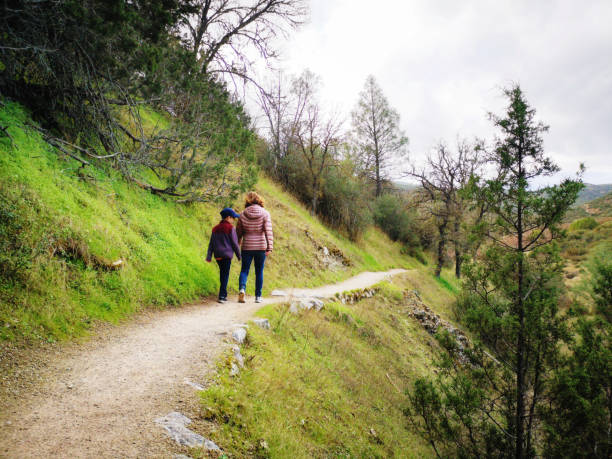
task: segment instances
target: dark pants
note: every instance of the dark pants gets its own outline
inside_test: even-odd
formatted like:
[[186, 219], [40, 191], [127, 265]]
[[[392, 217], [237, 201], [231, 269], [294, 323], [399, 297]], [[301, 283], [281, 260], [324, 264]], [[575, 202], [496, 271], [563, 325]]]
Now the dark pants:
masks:
[[264, 265], [266, 257], [265, 251], [242, 251], [242, 264], [239, 279], [239, 289], [246, 289], [247, 278], [250, 270], [251, 262], [254, 261], [255, 269], [255, 296], [259, 298], [262, 294]]
[[218, 264], [220, 271], [220, 280], [219, 299], [227, 299], [227, 286], [230, 272], [231, 264], [232, 259], [226, 258], [224, 259], [216, 260]]

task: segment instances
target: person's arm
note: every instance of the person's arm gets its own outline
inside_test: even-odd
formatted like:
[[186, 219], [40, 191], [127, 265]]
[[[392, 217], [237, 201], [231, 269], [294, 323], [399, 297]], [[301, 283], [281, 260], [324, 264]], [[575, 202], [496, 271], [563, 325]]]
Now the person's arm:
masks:
[[267, 247], [266, 252], [272, 252], [273, 248], [273, 232], [271, 218], [269, 213], [267, 213], [264, 223], [264, 232], [267, 243]]
[[237, 232], [235, 228], [232, 228], [230, 236], [230, 242], [238, 260], [241, 260], [241, 253], [238, 241]]
[[209, 262], [212, 260], [213, 248], [213, 236], [211, 235], [209, 243], [208, 248], [207, 254], [206, 261]]
[[237, 224], [237, 228], [236, 228], [238, 244], [240, 245], [241, 242], [243, 237], [243, 232], [242, 223], [239, 217]]

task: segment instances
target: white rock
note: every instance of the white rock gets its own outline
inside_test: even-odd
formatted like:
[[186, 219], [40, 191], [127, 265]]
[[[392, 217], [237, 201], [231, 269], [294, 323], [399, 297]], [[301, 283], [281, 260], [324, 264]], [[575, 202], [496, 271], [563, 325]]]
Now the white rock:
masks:
[[190, 381], [189, 379], [185, 378], [184, 381], [184, 383], [196, 389], [197, 390], [205, 390], [205, 387], [195, 382]]
[[328, 248], [327, 247], [323, 247], [323, 249], [322, 250], [324, 255], [326, 256], [330, 255], [328, 254], [330, 253]]
[[240, 372], [240, 370], [238, 366], [237, 366], [235, 362], [233, 362], [231, 363], [230, 376], [237, 376]]
[[239, 346], [235, 345], [232, 348], [234, 356], [239, 367], [242, 368], [244, 367], [244, 360], [242, 355], [241, 354]]
[[270, 294], [270, 296], [283, 297], [289, 296], [288, 295], [285, 291], [281, 290], [273, 290]]
[[298, 301], [294, 302], [290, 305], [289, 311], [294, 314], [296, 314], [302, 310], [310, 310], [314, 308], [316, 311], [320, 311], [324, 306], [324, 302], [316, 298], [303, 298]]
[[203, 446], [205, 438], [186, 428], [186, 425], [192, 423], [190, 419], [178, 412], [171, 412], [165, 416], [156, 419], [155, 422], [162, 426], [167, 431], [168, 435], [180, 445], [190, 447], [190, 448]]
[[239, 327], [241, 328], [237, 328], [232, 331], [232, 338], [239, 344], [243, 344], [246, 338], [247, 334], [247, 332], [245, 328]]
[[268, 319], [264, 318], [260, 318], [262, 319], [254, 319], [253, 322], [259, 327], [263, 329], [269, 330], [271, 327]]
[[323, 301], [322, 301], [318, 299], [314, 298], [310, 300], [314, 307], [316, 311], [321, 311], [319, 310], [323, 309], [324, 305]]
[[204, 448], [211, 451], [221, 451], [221, 449], [212, 441], [208, 439], [205, 439], [204, 442]]

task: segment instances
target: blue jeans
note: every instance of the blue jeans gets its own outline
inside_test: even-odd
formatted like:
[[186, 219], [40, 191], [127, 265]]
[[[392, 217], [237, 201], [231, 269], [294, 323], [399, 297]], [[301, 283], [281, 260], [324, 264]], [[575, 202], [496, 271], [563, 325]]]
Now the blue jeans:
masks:
[[264, 265], [266, 257], [265, 251], [246, 251], [242, 251], [242, 264], [239, 279], [239, 289], [246, 289], [247, 280], [250, 269], [251, 262], [254, 261], [255, 269], [255, 293], [256, 297], [260, 297], [262, 294]]
[[227, 299], [227, 286], [229, 278], [231, 263], [232, 259], [226, 258], [224, 259], [216, 260], [220, 270], [220, 282], [219, 299]]

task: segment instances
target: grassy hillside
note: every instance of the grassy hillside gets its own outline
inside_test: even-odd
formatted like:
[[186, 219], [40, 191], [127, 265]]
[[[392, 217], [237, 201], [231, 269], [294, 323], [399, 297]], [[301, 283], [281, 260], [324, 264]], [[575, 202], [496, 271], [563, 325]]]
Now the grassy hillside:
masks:
[[[60, 155], [42, 140], [38, 132], [28, 127], [31, 121], [27, 113], [17, 104], [5, 101], [0, 106], [0, 125], [5, 126], [12, 139], [0, 137], [0, 310], [0, 339], [56, 340], [81, 334], [98, 320], [115, 322], [144, 307], [165, 307], [192, 301], [215, 293], [218, 287], [217, 266], [205, 262], [204, 255], [211, 227], [219, 219], [217, 207], [203, 204], [179, 205], [125, 182], [119, 174], [103, 165], [79, 169], [80, 163]], [[267, 263], [265, 289], [293, 285], [308, 286], [345, 278], [358, 271], [412, 265], [413, 261], [400, 253], [400, 248], [375, 230], [368, 231], [360, 243], [352, 244], [347, 239], [323, 226], [293, 199], [263, 178], [258, 186], [272, 214], [277, 242], [274, 254]], [[238, 265], [234, 262], [231, 287], [235, 291]], [[112, 270], [112, 263], [118, 260], [124, 260], [122, 269]], [[323, 247], [327, 247], [332, 256], [323, 256]], [[239, 211], [243, 204], [235, 203]]]
[[222, 447], [229, 457], [269, 457], [274, 458], [373, 457], [432, 457], [434, 453], [422, 438], [415, 434], [403, 412], [406, 402], [405, 390], [410, 387], [416, 378], [429, 373], [437, 343], [415, 320], [408, 317], [403, 291], [418, 289], [424, 301], [441, 313], [448, 312], [454, 298], [449, 290], [436, 282], [431, 274], [414, 270], [394, 278], [393, 283], [380, 284], [381, 291], [376, 295], [352, 305], [329, 302], [321, 312], [308, 311], [298, 315], [290, 314], [286, 305], [268, 306], [258, 312], [260, 316], [270, 319], [272, 329], [267, 331], [251, 325], [247, 342], [242, 351], [246, 362], [246, 368], [236, 377], [229, 376], [229, 359], [220, 361], [218, 381], [202, 393], [202, 419], [196, 422], [197, 429]]
[[570, 210], [567, 214], [565, 220], [570, 222], [578, 218], [584, 218], [582, 217], [592, 216], [596, 218], [612, 218], [612, 192], [598, 198], [580, 205]]

